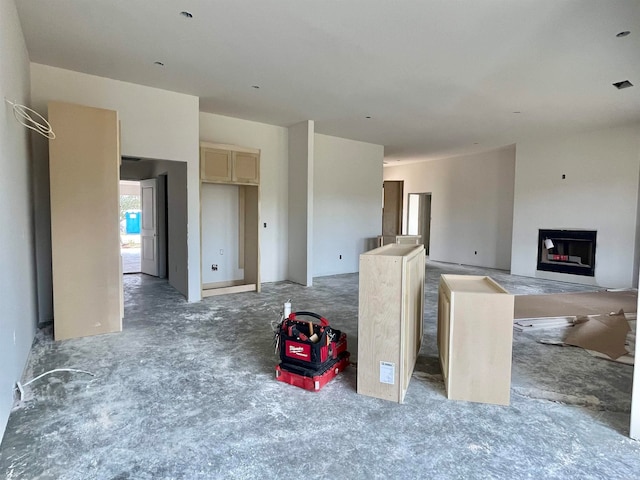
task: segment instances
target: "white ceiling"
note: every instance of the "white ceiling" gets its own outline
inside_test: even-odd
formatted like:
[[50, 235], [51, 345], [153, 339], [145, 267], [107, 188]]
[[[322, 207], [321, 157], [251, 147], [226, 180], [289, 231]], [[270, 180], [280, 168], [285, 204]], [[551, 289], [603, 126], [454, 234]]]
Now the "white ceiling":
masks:
[[[385, 157], [390, 161], [438, 158], [511, 144], [527, 136], [563, 130], [583, 130], [640, 121], [640, 0], [367, 0], [100, 0], [16, 0], [31, 61], [198, 96], [203, 111], [285, 126], [309, 119], [316, 120], [316, 132], [385, 145]], [[618, 91], [611, 83], [628, 79], [636, 86]], [[615, 38], [618, 31], [631, 30], [626, 38]], [[194, 14], [191, 20], [179, 15], [183, 9]]]

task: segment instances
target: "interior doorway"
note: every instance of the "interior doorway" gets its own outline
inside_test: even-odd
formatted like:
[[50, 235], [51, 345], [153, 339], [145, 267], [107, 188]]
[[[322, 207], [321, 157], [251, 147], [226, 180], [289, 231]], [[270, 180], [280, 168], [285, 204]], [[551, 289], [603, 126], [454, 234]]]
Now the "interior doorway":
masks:
[[410, 193], [408, 196], [408, 212], [407, 235], [421, 235], [425, 250], [426, 255], [429, 255], [431, 217], [432, 193]]
[[382, 236], [393, 236], [402, 234], [403, 193], [404, 181], [383, 181], [383, 201], [382, 224]]
[[123, 274], [134, 274], [141, 273], [162, 278], [168, 278], [167, 259], [168, 255], [167, 216], [167, 174], [161, 174], [154, 178], [139, 180], [120, 180], [120, 229], [121, 251], [123, 266]]
[[120, 180], [120, 211], [119, 222], [121, 253], [123, 265], [123, 274], [132, 274], [141, 272], [141, 203], [141, 190], [139, 181], [125, 180]]
[[[120, 170], [120, 179], [138, 182], [140, 186], [141, 262], [138, 273], [167, 280], [170, 285], [186, 297], [188, 293], [188, 274], [187, 261], [188, 257], [187, 212], [187, 162], [131, 157], [123, 157]], [[147, 236], [146, 244], [149, 248], [145, 253], [143, 233]], [[149, 270], [145, 266], [145, 262], [152, 262]]]

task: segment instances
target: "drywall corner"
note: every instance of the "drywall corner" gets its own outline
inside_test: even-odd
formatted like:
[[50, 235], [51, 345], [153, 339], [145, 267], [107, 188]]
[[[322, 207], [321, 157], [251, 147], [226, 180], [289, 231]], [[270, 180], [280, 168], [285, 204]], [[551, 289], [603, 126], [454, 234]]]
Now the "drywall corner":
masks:
[[313, 180], [314, 158], [314, 121], [306, 121], [289, 127], [288, 141], [289, 147], [288, 185], [289, 195], [288, 203], [289, 207], [289, 222], [288, 243], [289, 247], [288, 260], [288, 280], [311, 287], [313, 272], [312, 265], [313, 243]]
[[[37, 311], [34, 245], [32, 181], [33, 177], [29, 141], [31, 131], [19, 124], [14, 117], [11, 106], [3, 101], [0, 111], [0, 165], [2, 172], [0, 179], [0, 221], [3, 227], [0, 231], [0, 263], [2, 267], [0, 275], [0, 291], [2, 295], [2, 312], [0, 316], [0, 439], [4, 432], [14, 400], [13, 394], [15, 382], [20, 379], [26, 364], [37, 326]], [[29, 59], [14, 0], [0, 0], [0, 97], [30, 107], [30, 82]]]

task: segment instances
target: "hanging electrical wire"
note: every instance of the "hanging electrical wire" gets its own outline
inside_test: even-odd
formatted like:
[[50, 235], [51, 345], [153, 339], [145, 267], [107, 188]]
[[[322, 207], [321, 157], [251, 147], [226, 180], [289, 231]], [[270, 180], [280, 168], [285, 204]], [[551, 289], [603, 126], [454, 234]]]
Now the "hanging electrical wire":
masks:
[[[5, 101], [12, 106], [14, 116], [19, 123], [28, 128], [44, 136], [49, 139], [55, 139], [55, 134], [50, 124], [42, 115], [28, 107], [13, 102], [5, 98]], [[30, 115], [33, 114], [38, 118], [36, 120]]]

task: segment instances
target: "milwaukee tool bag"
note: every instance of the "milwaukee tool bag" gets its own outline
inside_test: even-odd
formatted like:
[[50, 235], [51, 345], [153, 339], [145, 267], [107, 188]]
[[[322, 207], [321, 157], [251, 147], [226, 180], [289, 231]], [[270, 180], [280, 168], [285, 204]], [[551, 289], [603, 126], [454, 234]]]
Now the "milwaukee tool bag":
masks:
[[[290, 365], [302, 367], [307, 370], [320, 371], [329, 366], [347, 347], [346, 334], [330, 327], [328, 320], [315, 313], [302, 311], [292, 313], [281, 324], [279, 335], [279, 344], [280, 358], [283, 366]], [[305, 320], [298, 317], [310, 317], [320, 320], [320, 323], [313, 323], [312, 319]]]

